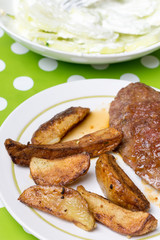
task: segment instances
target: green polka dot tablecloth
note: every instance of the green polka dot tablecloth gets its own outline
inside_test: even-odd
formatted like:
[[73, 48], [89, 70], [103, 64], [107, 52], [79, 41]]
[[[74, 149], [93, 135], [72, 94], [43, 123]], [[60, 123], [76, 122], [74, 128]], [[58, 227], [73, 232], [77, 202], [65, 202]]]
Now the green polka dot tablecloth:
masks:
[[[4, 33], [2, 29], [0, 29], [0, 123], [1, 125], [8, 115], [21, 103], [36, 93], [53, 86], [63, 83], [73, 81], [97, 78], [110, 78], [127, 80], [135, 82], [138, 81], [142, 82], [157, 88], [160, 88], [160, 50], [139, 59], [127, 62], [115, 64], [93, 65], [86, 65], [66, 63], [47, 58], [32, 52], [13, 40]], [[25, 231], [8, 213], [1, 200], [0, 201], [0, 239], [5, 240], [20, 240], [24, 239], [29, 240], [37, 239]]]

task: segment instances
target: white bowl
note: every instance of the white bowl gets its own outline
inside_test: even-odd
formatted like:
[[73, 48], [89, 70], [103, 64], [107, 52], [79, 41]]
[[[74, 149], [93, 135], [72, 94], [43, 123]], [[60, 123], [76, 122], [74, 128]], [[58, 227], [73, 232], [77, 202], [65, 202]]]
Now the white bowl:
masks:
[[[94, 54], [89, 54], [79, 53], [67, 52], [61, 51], [44, 46], [41, 45], [33, 42], [21, 36], [10, 30], [4, 22], [3, 22], [0, 17], [0, 27], [12, 38], [16, 41], [18, 42], [32, 51], [47, 57], [67, 62], [77, 63], [88, 64], [101, 64], [114, 63], [126, 61], [135, 59], [151, 53], [156, 50], [160, 49], [160, 42], [157, 43], [145, 48], [131, 52], [127, 52], [112, 54], [98, 54], [100, 53]], [[0, 0], [0, 8], [9, 13], [14, 14], [16, 3], [17, 5], [17, 0]]]

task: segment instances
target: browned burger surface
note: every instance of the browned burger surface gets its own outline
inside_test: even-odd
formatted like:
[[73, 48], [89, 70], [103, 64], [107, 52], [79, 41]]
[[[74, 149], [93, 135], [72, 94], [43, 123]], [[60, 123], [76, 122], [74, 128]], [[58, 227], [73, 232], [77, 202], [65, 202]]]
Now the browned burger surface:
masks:
[[143, 178], [147, 182], [160, 191], [160, 93], [152, 88], [141, 83], [133, 83], [120, 90], [115, 99], [111, 104], [109, 112], [110, 116], [110, 126], [122, 131], [123, 133], [123, 138], [122, 142], [119, 147], [119, 151], [121, 154], [125, 162], [135, 170], [136, 174]]

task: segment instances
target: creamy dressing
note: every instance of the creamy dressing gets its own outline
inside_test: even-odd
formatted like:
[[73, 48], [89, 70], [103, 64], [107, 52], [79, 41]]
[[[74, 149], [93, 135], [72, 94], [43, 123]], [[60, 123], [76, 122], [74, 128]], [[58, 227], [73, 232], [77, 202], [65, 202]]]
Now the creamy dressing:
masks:
[[17, 10], [16, 17], [16, 29], [21, 35], [33, 41], [62, 51], [88, 53], [99, 53], [103, 54], [108, 53], [116, 53], [120, 52], [131, 51], [148, 46], [160, 41], [160, 0], [100, 0], [93, 4], [90, 4], [85, 7], [75, 7], [66, 10], [62, 6], [62, 0], [20, 0]]

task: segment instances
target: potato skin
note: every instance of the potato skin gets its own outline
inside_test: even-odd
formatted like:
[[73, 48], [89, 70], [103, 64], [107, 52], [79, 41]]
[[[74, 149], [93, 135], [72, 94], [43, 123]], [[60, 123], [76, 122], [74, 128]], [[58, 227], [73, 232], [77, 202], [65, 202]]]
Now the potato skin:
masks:
[[72, 183], [87, 173], [90, 166], [90, 157], [88, 153], [83, 153], [75, 155], [69, 156], [63, 158], [59, 158], [52, 160], [32, 157], [30, 164], [30, 172], [32, 177], [36, 184], [46, 186], [57, 185], [64, 186], [68, 185]]
[[59, 158], [68, 156], [84, 152], [88, 152], [91, 158], [96, 157], [103, 153], [107, 151], [110, 151], [114, 149], [118, 146], [122, 139], [122, 133], [113, 128], [106, 128], [101, 130], [100, 130], [84, 136], [78, 139], [61, 143], [53, 144], [41, 145], [29, 144], [25, 145], [15, 141], [11, 139], [6, 139], [5, 144], [6, 149], [12, 160], [15, 163], [22, 166], [29, 166], [30, 161], [32, 157], [36, 157], [40, 158], [51, 159]]
[[96, 220], [100, 222], [114, 231], [115, 231], [121, 234], [131, 236], [140, 236], [150, 232], [156, 229], [157, 225], [157, 221], [154, 216], [146, 212], [139, 211], [137, 212], [131, 211], [123, 208], [115, 204], [103, 197], [97, 194], [88, 191], [82, 186], [78, 186], [77, 189], [79, 192], [88, 203], [88, 205], [90, 210], [93, 214]]
[[36, 208], [42, 211], [46, 212], [55, 216], [66, 220], [72, 222], [77, 226], [87, 231], [90, 231], [95, 228], [95, 220], [91, 212], [89, 211], [87, 202], [84, 199], [76, 190], [70, 188], [57, 186], [51, 186], [53, 187], [45, 186], [41, 186], [37, 185], [28, 188], [19, 196], [18, 200], [27, 205], [30, 207]]
[[135, 211], [146, 211], [150, 208], [150, 204], [149, 202], [144, 195], [136, 186], [133, 182], [126, 174], [118, 165], [114, 156], [110, 154], [104, 153], [99, 158], [96, 163], [96, 174], [97, 180], [105, 196], [114, 203], [127, 209], [129, 209]]
[[51, 144], [59, 142], [63, 136], [67, 134], [67, 132], [73, 128], [89, 114], [90, 110], [89, 108], [77, 107], [71, 107], [59, 113], [52, 118], [48, 121], [42, 124], [34, 133], [32, 137], [31, 142], [34, 144]]

